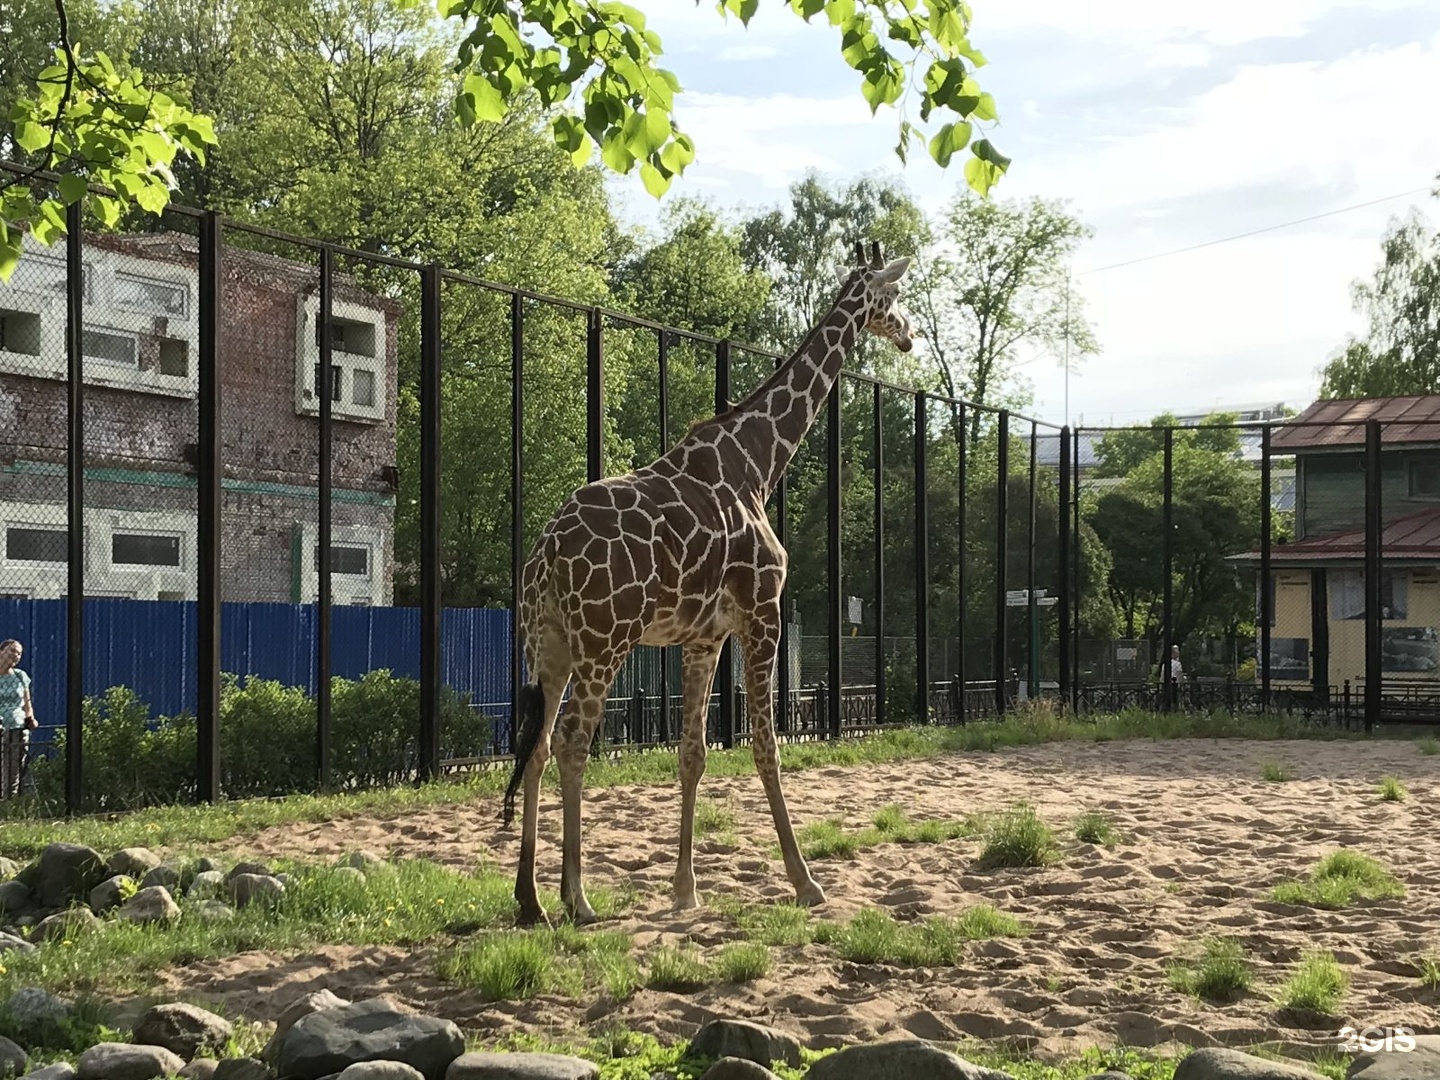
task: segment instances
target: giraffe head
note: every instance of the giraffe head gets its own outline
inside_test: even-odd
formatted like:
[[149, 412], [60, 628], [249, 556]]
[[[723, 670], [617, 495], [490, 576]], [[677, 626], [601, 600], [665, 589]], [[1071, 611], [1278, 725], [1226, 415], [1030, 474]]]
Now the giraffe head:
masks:
[[849, 267], [842, 263], [835, 265], [836, 276], [848, 295], [858, 292], [858, 316], [863, 329], [893, 344], [904, 353], [912, 349], [914, 333], [909, 319], [898, 302], [899, 282], [909, 267], [910, 260], [907, 256], [882, 264], [878, 243], [872, 243], [868, 261], [861, 244], [857, 242], [855, 248], [858, 267]]

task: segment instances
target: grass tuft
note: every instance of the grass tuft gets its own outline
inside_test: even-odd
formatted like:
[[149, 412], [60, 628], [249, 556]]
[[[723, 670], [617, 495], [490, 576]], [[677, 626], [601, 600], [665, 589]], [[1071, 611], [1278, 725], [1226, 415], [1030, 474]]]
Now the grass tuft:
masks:
[[733, 844], [736, 839], [737, 820], [734, 813], [729, 807], [709, 799], [698, 798], [695, 806], [694, 829], [695, 837], [713, 837], [722, 842]]
[[811, 943], [814, 935], [814, 925], [811, 921], [809, 909], [790, 903], [747, 907], [737, 911], [736, 919], [740, 927], [751, 940], [767, 946], [797, 946]]
[[992, 818], [986, 825], [984, 831], [984, 846], [975, 864], [980, 868], [1035, 867], [1049, 865], [1058, 857], [1058, 846], [1052, 831], [1027, 803], [1021, 802]]
[[612, 931], [587, 932], [566, 924], [552, 930], [507, 931], [484, 934], [439, 957], [436, 972], [445, 980], [480, 989], [490, 1000], [519, 1000], [547, 992], [579, 996], [587, 986], [604, 985], [616, 998], [628, 997], [636, 982], [634, 963], [630, 956], [632, 941], [628, 935]]
[[857, 963], [920, 967], [952, 966], [958, 961], [961, 949], [966, 942], [1001, 937], [1020, 937], [1027, 931], [1014, 917], [982, 904], [955, 918], [930, 918], [914, 923], [897, 923], [887, 912], [866, 908], [846, 924], [819, 924], [815, 940], [831, 947], [842, 959]]
[[1073, 830], [1077, 840], [1084, 843], [1109, 847], [1119, 842], [1119, 833], [1103, 814], [1094, 811], [1081, 814], [1075, 820]]
[[1385, 776], [1381, 781], [1379, 787], [1379, 796], [1382, 801], [1398, 802], [1406, 800], [1409, 791], [1398, 779], [1392, 776]]
[[1428, 989], [1440, 989], [1440, 960], [1429, 957], [1420, 959], [1420, 983]]
[[759, 942], [735, 942], [722, 947], [713, 964], [713, 970], [717, 980], [726, 983], [749, 983], [764, 977], [769, 973], [771, 959], [768, 947]]
[[1308, 880], [1282, 883], [1273, 890], [1272, 898], [1281, 903], [1303, 904], [1326, 909], [1342, 908], [1358, 899], [1371, 900], [1399, 898], [1405, 895], [1405, 888], [1383, 865], [1371, 857], [1349, 849], [1340, 849], [1327, 855], [1317, 863]]
[[1166, 969], [1170, 985], [1180, 992], [1213, 1001], [1231, 1001], [1249, 990], [1251, 983], [1251, 971], [1239, 942], [1229, 938], [1213, 937], [1203, 942], [1201, 955], [1197, 959], [1175, 961]]
[[1335, 1013], [1348, 987], [1348, 977], [1330, 952], [1314, 951], [1305, 954], [1296, 970], [1280, 989], [1276, 1003], [1283, 1007], [1330, 1015]]
[[858, 851], [885, 843], [937, 843], [977, 833], [975, 820], [937, 820], [911, 821], [900, 807], [892, 804], [881, 808], [873, 817], [871, 826], [859, 831], [847, 832], [841, 820], [834, 818], [804, 826], [797, 835], [803, 855], [811, 859], [835, 858], [852, 859]]
[[1417, 747], [1422, 754], [1428, 756], [1433, 756], [1440, 753], [1440, 741], [1434, 737], [1428, 736], [1417, 740]]
[[1293, 778], [1286, 766], [1281, 762], [1273, 759], [1268, 759], [1261, 764], [1261, 775], [1263, 780], [1269, 782], [1283, 782], [1288, 781]]
[[692, 992], [710, 985], [716, 981], [716, 974], [696, 950], [662, 947], [651, 955], [644, 984], [650, 989], [683, 993]]

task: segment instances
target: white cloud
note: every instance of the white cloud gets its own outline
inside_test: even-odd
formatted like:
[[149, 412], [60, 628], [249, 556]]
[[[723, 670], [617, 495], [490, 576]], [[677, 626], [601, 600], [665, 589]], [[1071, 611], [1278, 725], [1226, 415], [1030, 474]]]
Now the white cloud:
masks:
[[774, 58], [780, 54], [779, 48], [773, 45], [761, 44], [751, 44], [726, 47], [719, 53], [718, 59], [723, 62], [749, 62]]

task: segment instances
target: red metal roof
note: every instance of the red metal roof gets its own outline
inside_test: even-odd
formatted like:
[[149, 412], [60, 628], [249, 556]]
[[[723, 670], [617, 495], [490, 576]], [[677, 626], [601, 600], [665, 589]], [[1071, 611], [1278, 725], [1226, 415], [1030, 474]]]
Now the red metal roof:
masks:
[[1318, 400], [1296, 417], [1272, 429], [1271, 445], [1273, 451], [1289, 451], [1328, 447], [1363, 446], [1365, 439], [1365, 422], [1373, 417], [1382, 423], [1381, 445], [1403, 443], [1440, 443], [1440, 394], [1360, 399]]
[[[1428, 559], [1440, 563], [1440, 507], [1413, 513], [1386, 523], [1382, 531], [1381, 544], [1382, 559]], [[1324, 536], [1311, 537], [1285, 544], [1272, 545], [1271, 553], [1272, 563], [1363, 560], [1365, 552], [1365, 532], [1363, 528]], [[1257, 548], [1231, 558], [1247, 561], [1258, 561], [1261, 555]]]

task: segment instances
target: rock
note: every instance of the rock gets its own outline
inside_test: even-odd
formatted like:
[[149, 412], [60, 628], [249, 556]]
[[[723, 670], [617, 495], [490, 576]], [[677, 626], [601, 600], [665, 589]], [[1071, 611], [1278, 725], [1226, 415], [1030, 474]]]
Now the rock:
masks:
[[147, 888], [160, 886], [172, 891], [179, 888], [181, 881], [181, 875], [178, 870], [168, 865], [162, 865], [151, 868], [143, 877], [140, 883], [142, 888]]
[[193, 878], [187, 888], [185, 894], [188, 898], [199, 899], [220, 899], [224, 890], [224, 877], [218, 870], [209, 870], [197, 873]]
[[162, 1047], [109, 1042], [104, 1042], [93, 1045], [83, 1052], [78, 1059], [78, 1080], [153, 1080], [178, 1072], [185, 1064], [180, 1058]]
[[16, 880], [0, 881], [0, 915], [11, 914], [24, 910], [31, 905], [33, 898], [32, 890], [25, 883]]
[[24, 1073], [28, 1064], [28, 1055], [24, 1049], [7, 1037], [0, 1035], [0, 1076], [4, 1076], [8, 1073], [18, 1076]]
[[352, 880], [362, 884], [366, 881], [366, 874], [361, 870], [351, 866], [342, 866], [334, 869], [333, 873], [338, 878]]
[[378, 1060], [358, 1063], [349, 1066], [339, 1073], [337, 1080], [423, 1080], [422, 1074], [411, 1066], [397, 1061]]
[[1410, 1035], [1415, 1047], [1409, 1050], [1401, 1050], [1399, 1045], [1388, 1051], [1382, 1050], [1375, 1052], [1363, 1051], [1355, 1055], [1347, 1071], [1347, 1080], [1433, 1080], [1440, 1075], [1440, 1034]]
[[236, 916], [235, 910], [221, 900], [204, 900], [197, 905], [193, 912], [194, 917], [203, 923], [210, 924], [233, 920]]
[[161, 859], [149, 849], [141, 847], [129, 847], [113, 853], [106, 862], [107, 871], [112, 876], [129, 876], [139, 881], [150, 871], [161, 864]]
[[910, 1080], [914, 1077], [924, 1077], [928, 1080], [1012, 1080], [1007, 1073], [978, 1066], [922, 1040], [911, 1039], [848, 1047], [813, 1064], [806, 1075], [808, 1080]]
[[225, 874], [224, 880], [227, 884], [242, 875], [251, 874], [259, 876], [272, 876], [269, 867], [262, 863], [251, 861], [243, 861], [234, 865], [229, 872]]
[[767, 1067], [774, 1061], [783, 1061], [794, 1068], [801, 1065], [800, 1042], [787, 1033], [744, 1020], [718, 1019], [706, 1024], [698, 1031], [690, 1043], [689, 1052], [697, 1057], [712, 1058], [732, 1057], [745, 1059]]
[[338, 859], [336, 865], [342, 867], [349, 867], [365, 871], [375, 866], [384, 864], [384, 860], [381, 856], [367, 850], [358, 850], [347, 853]]
[[99, 918], [87, 907], [75, 907], [50, 916], [40, 921], [31, 933], [31, 942], [38, 943], [54, 939], [72, 938], [95, 929], [100, 923]]
[[162, 886], [153, 886], [139, 891], [115, 913], [114, 918], [144, 925], [171, 922], [180, 917], [181, 911], [166, 888]]
[[480, 1053], [466, 1053], [453, 1061], [445, 1074], [444, 1080], [598, 1080], [600, 1068], [592, 1062], [569, 1056], [538, 1053]]
[[201, 873], [220, 870], [218, 866], [211, 858], [204, 856], [197, 856], [185, 864], [185, 873], [193, 876]]
[[77, 1074], [75, 1066], [67, 1062], [61, 1061], [39, 1068], [28, 1073], [20, 1080], [76, 1080]]
[[67, 1003], [42, 988], [28, 987], [16, 991], [4, 1003], [3, 1008], [11, 1020], [19, 1029], [22, 1036], [33, 1028], [46, 1023], [59, 1023], [68, 1019], [73, 1011]]
[[214, 1073], [213, 1080], [270, 1080], [270, 1071], [264, 1062], [252, 1057], [237, 1058], [221, 1060]]
[[280, 1076], [315, 1080], [359, 1062], [380, 1059], [405, 1062], [416, 1068], [429, 1080], [440, 1080], [449, 1065], [464, 1052], [464, 1039], [458, 1027], [450, 1020], [403, 1012], [386, 998], [374, 998], [349, 1005], [310, 1013], [295, 1021], [281, 1042], [275, 1065]]
[[287, 872], [281, 872], [273, 875], [274, 879], [280, 883], [284, 887], [288, 888], [292, 880], [292, 875]]
[[274, 904], [285, 892], [285, 885], [274, 876], [245, 873], [227, 879], [229, 895], [236, 907], [243, 907], [256, 902], [267, 904]]
[[1316, 1073], [1296, 1065], [1253, 1056], [1233, 1049], [1214, 1047], [1207, 1047], [1192, 1052], [1178, 1064], [1173, 1080], [1319, 1080]]
[[292, 1001], [281, 1013], [276, 1021], [276, 1029], [261, 1053], [261, 1058], [268, 1063], [274, 1064], [281, 1044], [286, 1034], [296, 1021], [310, 1013], [323, 1010], [338, 1009], [351, 1004], [348, 1000], [339, 998], [328, 989], [322, 989], [304, 995]]
[[233, 1025], [224, 1018], [197, 1006], [178, 1002], [157, 1005], [148, 1010], [134, 1027], [133, 1038], [136, 1043], [161, 1046], [188, 1061], [203, 1048], [214, 1050], [221, 1049], [232, 1033]]
[[197, 1057], [188, 1063], [177, 1075], [183, 1080], [211, 1080], [220, 1062], [214, 1058]]
[[14, 878], [20, 871], [21, 865], [13, 860], [0, 855], [0, 882]]
[[747, 1059], [734, 1057], [721, 1057], [702, 1075], [701, 1080], [778, 1080], [775, 1074], [765, 1067]]
[[30, 942], [10, 934], [0, 932], [0, 954], [13, 950], [21, 952], [35, 952], [36, 946]]
[[121, 874], [109, 878], [91, 890], [88, 898], [90, 907], [96, 914], [102, 914], [119, 905], [124, 901], [124, 894], [128, 890], [133, 892], [136, 886], [135, 878]]
[[1086, 1080], [1134, 1080], [1128, 1074], [1121, 1071], [1113, 1070], [1107, 1070], [1103, 1072], [1094, 1074], [1086, 1078]]
[[91, 890], [109, 876], [103, 859], [96, 850], [82, 845], [67, 843], [51, 843], [43, 849], [36, 864], [33, 889], [42, 908], [63, 908], [72, 900], [85, 898]]

